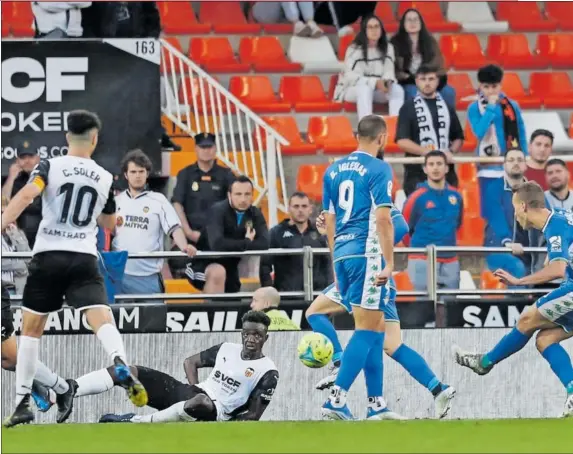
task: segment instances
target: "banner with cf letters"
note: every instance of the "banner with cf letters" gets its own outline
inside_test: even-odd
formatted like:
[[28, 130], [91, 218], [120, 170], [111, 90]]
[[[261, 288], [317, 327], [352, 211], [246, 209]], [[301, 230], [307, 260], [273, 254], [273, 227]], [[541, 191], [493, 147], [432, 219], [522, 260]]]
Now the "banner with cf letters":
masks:
[[119, 163], [129, 149], [140, 148], [148, 154], [157, 172], [161, 171], [160, 130], [160, 43], [153, 39], [111, 39], [113, 40], [2, 41], [2, 99], [1, 103], [2, 159], [2, 176], [6, 175], [18, 152], [24, 149], [33, 149], [43, 158], [49, 159], [67, 154], [66, 131], [66, 120], [70, 110], [83, 109], [97, 113], [103, 124], [94, 159], [112, 173], [119, 174]]

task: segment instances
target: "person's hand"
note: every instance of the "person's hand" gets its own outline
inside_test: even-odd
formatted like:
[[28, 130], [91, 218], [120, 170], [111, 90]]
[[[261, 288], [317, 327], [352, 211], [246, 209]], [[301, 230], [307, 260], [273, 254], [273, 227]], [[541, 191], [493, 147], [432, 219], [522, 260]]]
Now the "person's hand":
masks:
[[506, 243], [505, 246], [511, 249], [512, 254], [515, 255], [523, 255], [524, 253], [523, 245], [520, 243]]
[[187, 256], [192, 257], [193, 257], [197, 254], [197, 250], [193, 245], [189, 245], [189, 243], [184, 250], [183, 252], [187, 254]]
[[491, 105], [496, 105], [499, 100], [499, 96], [497, 95], [490, 95], [488, 98], [488, 103]]
[[320, 213], [316, 220], [316, 227], [318, 231], [321, 235], [325, 235], [326, 233], [326, 225], [325, 218], [323, 213]]
[[454, 164], [454, 155], [450, 150], [447, 150], [443, 151], [446, 157], [446, 160], [448, 164]]
[[512, 275], [506, 271], [502, 269], [498, 269], [494, 272], [494, 276], [495, 276], [500, 279], [501, 282], [507, 285], [511, 285], [514, 286], [519, 285], [519, 283], [520, 279], [517, 278]]
[[378, 80], [376, 83], [376, 89], [381, 92], [383, 93], [387, 93], [388, 92], [388, 88], [384, 80]]
[[16, 162], [15, 162], [10, 166], [8, 174], [8, 179], [14, 180], [19, 174], [22, 170], [22, 167]]
[[375, 277], [375, 285], [378, 286], [384, 286], [392, 276], [392, 268], [387, 266], [386, 266], [381, 272], [376, 274]]
[[251, 227], [247, 227], [245, 238], [251, 240], [249, 241], [253, 241], [255, 237], [256, 233], [255, 229], [254, 229]]

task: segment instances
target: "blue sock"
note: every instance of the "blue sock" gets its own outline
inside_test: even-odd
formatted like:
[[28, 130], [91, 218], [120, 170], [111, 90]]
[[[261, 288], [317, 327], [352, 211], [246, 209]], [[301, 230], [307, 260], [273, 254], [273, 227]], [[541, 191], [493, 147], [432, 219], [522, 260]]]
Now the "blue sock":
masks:
[[555, 375], [559, 378], [563, 385], [567, 390], [568, 393], [573, 393], [573, 366], [569, 355], [561, 345], [556, 343], [549, 346], [543, 351], [542, 356], [546, 359]]
[[532, 336], [521, 333], [515, 326], [508, 334], [504, 336], [492, 350], [486, 354], [482, 360], [482, 367], [489, 367], [498, 363], [521, 350], [528, 342]]
[[385, 333], [378, 333], [378, 340], [371, 348], [368, 354], [364, 368], [364, 373], [368, 397], [383, 397], [383, 349]]
[[325, 335], [332, 343], [334, 347], [334, 353], [332, 358], [332, 362], [336, 364], [337, 362], [339, 363], [342, 356], [343, 351], [335, 329], [333, 325], [326, 314], [313, 314], [309, 316], [308, 315], [307, 319], [313, 331]]
[[348, 391], [360, 372], [365, 366], [370, 349], [375, 345], [379, 338], [379, 333], [374, 331], [364, 330], [356, 330], [350, 340], [344, 351], [341, 366], [334, 384], [344, 391]]
[[422, 356], [414, 350], [402, 343], [399, 348], [393, 353], [392, 358], [398, 363], [417, 381], [431, 392], [437, 391], [439, 393], [442, 389], [442, 385], [436, 376]]

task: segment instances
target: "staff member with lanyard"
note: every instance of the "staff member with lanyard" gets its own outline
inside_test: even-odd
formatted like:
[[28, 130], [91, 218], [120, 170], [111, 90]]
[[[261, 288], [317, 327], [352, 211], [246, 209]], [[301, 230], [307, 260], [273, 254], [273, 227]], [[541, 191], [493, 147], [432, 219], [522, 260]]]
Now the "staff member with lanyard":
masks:
[[[147, 180], [152, 167], [151, 161], [143, 151], [136, 149], [126, 154], [122, 162], [121, 167], [128, 184], [128, 189], [116, 196], [117, 220], [114, 238], [112, 244], [112, 249], [126, 251], [130, 253], [164, 251], [164, 235], [170, 235], [177, 246], [189, 256], [194, 256], [196, 252], [195, 246], [189, 245], [181, 227], [177, 213], [163, 194], [153, 191], [147, 190]], [[164, 259], [131, 259], [127, 261], [124, 278], [121, 287], [121, 293], [128, 294], [150, 294], [163, 292], [163, 285], [161, 275]]]

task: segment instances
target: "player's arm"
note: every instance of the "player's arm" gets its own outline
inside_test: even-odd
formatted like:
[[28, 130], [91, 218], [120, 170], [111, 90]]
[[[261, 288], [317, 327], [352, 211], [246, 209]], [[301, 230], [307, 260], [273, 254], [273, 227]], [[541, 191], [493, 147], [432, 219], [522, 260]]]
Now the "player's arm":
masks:
[[192, 356], [188, 357], [183, 364], [186, 376], [190, 385], [194, 385], [199, 382], [198, 371], [201, 368], [210, 367], [214, 367], [217, 355], [222, 345], [223, 344], [219, 344]]
[[267, 372], [261, 379], [253, 390], [247, 403], [246, 409], [232, 418], [233, 421], [259, 421], [271, 400], [278, 383], [279, 376], [278, 371], [273, 370]]
[[389, 165], [384, 162], [379, 162], [376, 168], [370, 176], [369, 181], [369, 187], [372, 199], [377, 207], [375, 213], [377, 234], [385, 263], [385, 271], [391, 273], [394, 267], [394, 229], [392, 221], [392, 171]]
[[534, 273], [518, 280], [517, 285], [534, 285], [549, 282], [555, 279], [564, 278], [566, 267], [569, 259], [568, 254], [568, 248], [564, 247], [563, 242], [563, 237], [557, 233], [554, 235], [549, 234], [548, 247], [548, 262], [546, 266]]
[[113, 232], [115, 228], [116, 224], [116, 209], [115, 196], [112, 188], [110, 187], [107, 201], [102, 211], [97, 220], [98, 224], [100, 227], [108, 229]]
[[331, 253], [332, 263], [334, 260], [334, 242], [336, 223], [336, 217], [333, 202], [332, 202], [330, 185], [331, 181], [330, 176], [327, 171], [323, 178], [323, 213], [325, 228], [328, 246]]
[[1, 229], [3, 232], [7, 226], [15, 222], [26, 208], [43, 192], [48, 182], [48, 177], [50, 165], [48, 160], [42, 160], [34, 169], [31, 173], [27, 184], [12, 198], [2, 214]]

